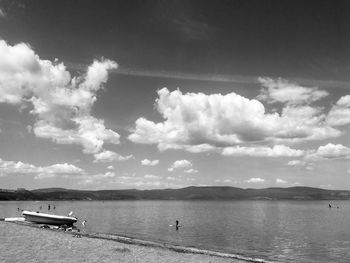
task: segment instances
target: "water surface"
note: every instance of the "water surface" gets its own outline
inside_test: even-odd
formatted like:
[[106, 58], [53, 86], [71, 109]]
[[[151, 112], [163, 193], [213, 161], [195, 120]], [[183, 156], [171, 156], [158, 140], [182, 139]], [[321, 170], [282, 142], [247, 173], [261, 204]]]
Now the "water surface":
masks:
[[[81, 227], [81, 220], [87, 219], [86, 231], [117, 234], [155, 241], [232, 253], [282, 262], [349, 262], [350, 254], [350, 201], [343, 201], [331, 202], [335, 208], [328, 209], [328, 201], [57, 201], [53, 202], [12, 201], [8, 202], [0, 202], [0, 217], [19, 215], [17, 208], [37, 211], [42, 205], [42, 212], [47, 212], [47, 204], [51, 204], [50, 213], [67, 214], [72, 210], [79, 219], [77, 226]], [[182, 227], [176, 231], [174, 226], [175, 220], [179, 220]], [[52, 209], [55, 204], [56, 210]]]

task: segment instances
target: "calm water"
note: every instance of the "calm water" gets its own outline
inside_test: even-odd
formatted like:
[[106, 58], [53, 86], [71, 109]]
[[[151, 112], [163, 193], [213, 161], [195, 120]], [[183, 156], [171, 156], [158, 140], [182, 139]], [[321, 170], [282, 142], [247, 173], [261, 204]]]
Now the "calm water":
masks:
[[[124, 235], [144, 239], [232, 253], [281, 262], [350, 262], [350, 201], [343, 201], [331, 202], [340, 208], [328, 209], [328, 202], [322, 201], [103, 201], [62, 201], [50, 203], [56, 205], [56, 210], [49, 211], [59, 214], [67, 214], [72, 210], [79, 219], [78, 228], [83, 219], [87, 219], [87, 231]], [[38, 210], [41, 204], [43, 208], [42, 212], [47, 212], [47, 202], [24, 202], [0, 202], [0, 217], [14, 216], [19, 215], [17, 208], [32, 210]], [[177, 232], [173, 226], [177, 218], [182, 226]]]

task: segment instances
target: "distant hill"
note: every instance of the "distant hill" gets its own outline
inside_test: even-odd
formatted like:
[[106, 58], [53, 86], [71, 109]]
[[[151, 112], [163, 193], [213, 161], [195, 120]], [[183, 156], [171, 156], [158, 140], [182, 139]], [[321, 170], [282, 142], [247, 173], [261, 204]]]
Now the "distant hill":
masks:
[[185, 188], [177, 189], [145, 190], [130, 189], [124, 190], [100, 190], [96, 191], [86, 190], [74, 190], [62, 188], [54, 188], [38, 189], [30, 191], [24, 189], [12, 190], [0, 189], [0, 200], [350, 200], [350, 191], [342, 190], [328, 190], [316, 188], [306, 187], [274, 188], [254, 189], [245, 189], [233, 187], [219, 187], [215, 186], [199, 187], [190, 186]]

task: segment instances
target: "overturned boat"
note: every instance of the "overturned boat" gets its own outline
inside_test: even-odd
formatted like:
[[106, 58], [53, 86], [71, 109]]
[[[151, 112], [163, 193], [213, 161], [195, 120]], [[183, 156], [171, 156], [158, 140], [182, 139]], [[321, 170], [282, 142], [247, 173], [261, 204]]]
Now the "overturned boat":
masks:
[[77, 223], [77, 218], [68, 216], [65, 216], [50, 214], [43, 213], [30, 211], [23, 211], [22, 214], [25, 218], [25, 220], [30, 222], [42, 224], [55, 225], [61, 226], [62, 225], [72, 226], [76, 221]]

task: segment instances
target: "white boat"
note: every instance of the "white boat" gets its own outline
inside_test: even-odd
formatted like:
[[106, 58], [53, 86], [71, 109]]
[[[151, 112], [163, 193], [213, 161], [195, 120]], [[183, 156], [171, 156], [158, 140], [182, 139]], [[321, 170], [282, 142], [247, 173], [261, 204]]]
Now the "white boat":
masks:
[[43, 224], [56, 225], [65, 225], [70, 226], [77, 221], [77, 218], [68, 216], [63, 216], [59, 215], [49, 214], [37, 212], [27, 211], [23, 211], [22, 214], [24, 216], [26, 221]]

